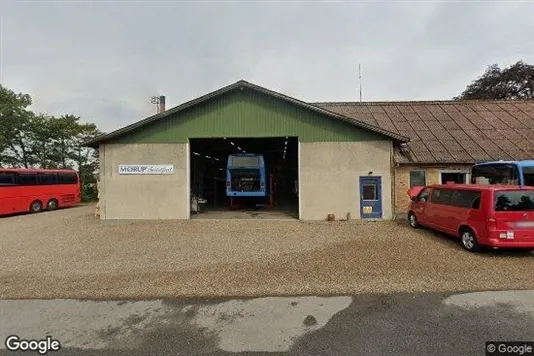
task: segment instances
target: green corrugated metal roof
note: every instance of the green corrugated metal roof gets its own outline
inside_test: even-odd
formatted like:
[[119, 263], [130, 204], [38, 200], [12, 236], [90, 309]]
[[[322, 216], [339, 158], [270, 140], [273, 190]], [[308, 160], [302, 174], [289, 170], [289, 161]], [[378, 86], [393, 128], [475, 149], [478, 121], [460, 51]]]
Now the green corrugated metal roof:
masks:
[[252, 90], [300, 107], [323, 115], [333, 120], [341, 121], [362, 129], [377, 133], [390, 139], [396, 142], [409, 142], [408, 138], [403, 136], [366, 123], [325, 109], [276, 92], [251, 83], [243, 80], [235, 83], [170, 109], [162, 113], [157, 114], [135, 123], [107, 134], [102, 135], [83, 143], [83, 145], [95, 147], [102, 142], [121, 137], [146, 125], [156, 122], [194, 106], [236, 90], [247, 88]]

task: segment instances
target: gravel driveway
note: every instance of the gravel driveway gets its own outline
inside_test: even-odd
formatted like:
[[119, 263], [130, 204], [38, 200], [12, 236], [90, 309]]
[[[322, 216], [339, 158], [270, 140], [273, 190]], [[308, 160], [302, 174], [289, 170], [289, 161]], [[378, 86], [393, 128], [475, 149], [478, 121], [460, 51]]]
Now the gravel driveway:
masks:
[[403, 292], [527, 289], [534, 289], [534, 257], [531, 253], [493, 252], [477, 255], [463, 251], [455, 241], [438, 234], [422, 230], [414, 231], [401, 222], [316, 222], [253, 220], [217, 220], [163, 221], [159, 223], [125, 224], [101, 224], [93, 215], [94, 205], [84, 205], [75, 208], [29, 215], [0, 218], [0, 299], [23, 298], [133, 299], [183, 297], [352, 294], [366, 292]]

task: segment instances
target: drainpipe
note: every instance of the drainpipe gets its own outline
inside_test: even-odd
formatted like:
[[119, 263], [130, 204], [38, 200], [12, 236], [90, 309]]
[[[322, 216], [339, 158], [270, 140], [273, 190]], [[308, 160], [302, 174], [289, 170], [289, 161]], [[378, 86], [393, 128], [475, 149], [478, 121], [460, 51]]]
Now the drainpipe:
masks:
[[390, 163], [391, 171], [391, 195], [392, 199], [391, 204], [391, 217], [395, 220], [397, 219], [397, 215], [395, 209], [395, 202], [397, 198], [397, 196], [395, 190], [395, 185], [397, 178], [397, 176], [395, 170], [395, 148], [393, 145], [391, 148]]
[[392, 204], [392, 214], [393, 220], [397, 220], [396, 205], [396, 168], [398, 164], [394, 162], [394, 160], [392, 157], [392, 163], [393, 161], [392, 167], [393, 172], [392, 177], [392, 199], [393, 197]]
[[399, 162], [395, 162], [394, 157], [393, 160], [393, 187], [392, 189], [393, 193], [393, 204], [392, 202], [393, 216], [394, 220], [398, 219], [398, 214], [396, 210], [396, 196], [397, 198], [396, 190], [396, 186], [397, 170], [400, 166]]

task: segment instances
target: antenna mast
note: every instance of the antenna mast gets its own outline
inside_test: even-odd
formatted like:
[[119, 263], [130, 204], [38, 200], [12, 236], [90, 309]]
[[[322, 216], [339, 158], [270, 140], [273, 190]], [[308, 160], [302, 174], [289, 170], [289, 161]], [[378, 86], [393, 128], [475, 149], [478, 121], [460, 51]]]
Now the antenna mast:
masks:
[[362, 101], [362, 85], [361, 68], [361, 64], [359, 64], [359, 90], [360, 104]]

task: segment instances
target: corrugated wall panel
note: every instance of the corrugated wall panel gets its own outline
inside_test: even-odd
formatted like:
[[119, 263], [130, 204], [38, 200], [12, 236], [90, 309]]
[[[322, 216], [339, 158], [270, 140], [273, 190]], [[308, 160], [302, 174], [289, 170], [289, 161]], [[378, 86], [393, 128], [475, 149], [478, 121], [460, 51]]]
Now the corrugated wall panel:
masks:
[[265, 137], [298, 136], [301, 142], [320, 142], [389, 140], [379, 134], [361, 129], [314, 112], [267, 96], [263, 94], [245, 89], [246, 90], [232, 92], [192, 107], [175, 115], [128, 134], [113, 142], [120, 143], [185, 143], [190, 138], [233, 137]]

